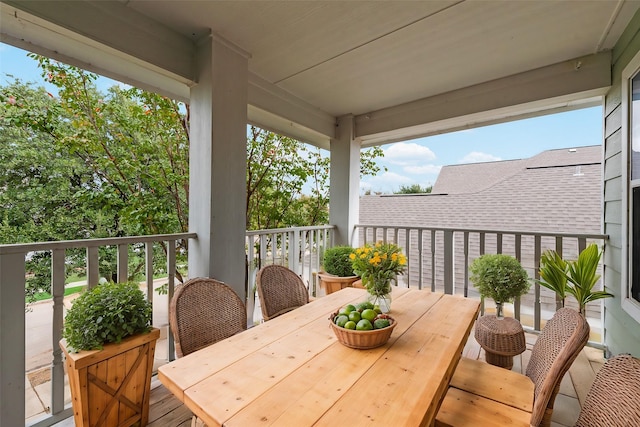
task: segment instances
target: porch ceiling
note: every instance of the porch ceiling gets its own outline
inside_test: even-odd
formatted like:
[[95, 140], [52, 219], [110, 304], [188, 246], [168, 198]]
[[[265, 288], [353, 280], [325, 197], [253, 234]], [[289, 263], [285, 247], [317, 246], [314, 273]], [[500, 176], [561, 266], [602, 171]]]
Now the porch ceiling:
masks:
[[553, 109], [575, 108], [594, 101], [594, 96], [602, 95], [610, 83], [610, 52], [639, 6], [639, 1], [216, 1], [166, 1], [144, 0], [96, 1], [2, 1], [2, 41], [74, 63], [124, 81], [186, 99], [193, 81], [192, 54], [197, 41], [213, 33], [250, 55], [249, 117], [253, 122], [325, 146], [332, 135], [336, 116], [355, 114], [357, 137], [369, 145], [536, 114]]

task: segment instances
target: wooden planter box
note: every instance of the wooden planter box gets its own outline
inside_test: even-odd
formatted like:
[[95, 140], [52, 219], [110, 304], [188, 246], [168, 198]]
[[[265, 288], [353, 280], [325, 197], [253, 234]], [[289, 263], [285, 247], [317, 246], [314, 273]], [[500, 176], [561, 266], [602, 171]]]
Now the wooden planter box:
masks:
[[150, 332], [126, 338], [120, 342], [105, 345], [103, 350], [83, 351], [76, 353], [68, 353], [65, 340], [60, 341], [60, 345], [66, 356], [65, 365], [71, 389], [75, 426], [92, 427], [113, 427], [144, 426], [148, 424], [150, 386], [156, 342], [160, 334], [160, 330], [154, 327]]
[[320, 285], [324, 290], [327, 295], [328, 295], [341, 289], [352, 286], [353, 282], [359, 280], [359, 276], [352, 276], [342, 277], [333, 275], [326, 273], [318, 273], [318, 277], [320, 278]]

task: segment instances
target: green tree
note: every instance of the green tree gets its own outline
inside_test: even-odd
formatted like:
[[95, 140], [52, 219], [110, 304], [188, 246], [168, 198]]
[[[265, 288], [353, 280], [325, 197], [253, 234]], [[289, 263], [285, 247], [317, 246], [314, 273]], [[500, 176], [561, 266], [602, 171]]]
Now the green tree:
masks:
[[[319, 149], [289, 138], [252, 126], [249, 130], [248, 145], [247, 180], [247, 228], [252, 230], [309, 225], [328, 224], [329, 180], [330, 158]], [[384, 155], [380, 147], [375, 147], [361, 152], [360, 176], [373, 175], [380, 171], [380, 167], [375, 163], [375, 159]], [[311, 194], [303, 194], [305, 189]]]
[[[30, 54], [39, 64], [46, 82], [57, 87], [57, 96], [19, 81], [1, 88], [0, 155], [4, 169], [0, 173], [0, 242], [5, 243], [187, 232], [189, 185], [188, 157], [189, 143], [189, 106], [136, 88], [112, 87], [104, 94], [96, 86], [97, 75], [39, 56]], [[247, 227], [253, 229], [322, 224], [328, 222], [329, 158], [319, 149], [255, 127], [249, 127], [247, 141]], [[374, 174], [380, 170], [374, 159], [383, 155], [380, 147], [361, 152], [361, 175]], [[103, 276], [109, 277], [114, 270], [112, 260], [115, 254], [105, 249], [100, 255]], [[133, 255], [130, 270], [135, 273], [144, 265]], [[45, 257], [34, 257], [44, 265], [48, 261]]]
[[418, 194], [431, 193], [432, 189], [432, 186], [424, 187], [422, 187], [418, 184], [413, 184], [409, 186], [406, 186], [402, 185], [398, 191], [394, 192], [394, 194]]
[[[55, 144], [50, 123], [59, 119], [61, 113], [53, 96], [42, 89], [34, 89], [18, 80], [0, 90], [0, 190], [0, 243], [13, 243], [58, 240], [90, 237], [103, 220], [103, 216], [87, 208], [74, 196], [92, 185], [92, 174], [79, 159], [59, 150]], [[27, 259], [27, 267], [33, 274], [28, 279], [27, 297], [31, 297], [41, 291], [48, 291], [50, 287], [50, 253], [34, 253]], [[76, 251], [69, 251], [68, 255], [73, 258], [81, 255]]]

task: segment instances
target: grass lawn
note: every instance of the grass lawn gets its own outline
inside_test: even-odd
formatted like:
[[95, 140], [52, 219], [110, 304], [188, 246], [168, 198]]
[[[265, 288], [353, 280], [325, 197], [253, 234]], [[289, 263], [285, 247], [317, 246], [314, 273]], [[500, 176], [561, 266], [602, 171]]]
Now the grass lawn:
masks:
[[[86, 288], [86, 286], [74, 286], [76, 287], [65, 288], [65, 292], [64, 294], [65, 296], [80, 292]], [[35, 301], [40, 301], [49, 299], [53, 298], [51, 294], [47, 292], [41, 292], [43, 293], [36, 294], [34, 297]]]
[[[82, 285], [80, 286], [76, 286], [65, 288], [64, 296], [66, 296], [83, 291], [86, 287], [86, 285]], [[34, 302], [50, 299], [53, 298], [51, 294], [47, 292], [42, 292], [34, 296]], [[86, 280], [86, 276], [79, 276], [74, 274], [69, 276], [66, 280], [67, 284], [75, 282], [80, 282]], [[154, 279], [164, 278], [168, 276], [165, 274], [158, 275], [154, 275]], [[144, 280], [144, 276], [139, 276], [141, 277], [135, 279], [140, 281]], [[162, 293], [159, 289], [163, 287], [161, 286], [155, 290]]]

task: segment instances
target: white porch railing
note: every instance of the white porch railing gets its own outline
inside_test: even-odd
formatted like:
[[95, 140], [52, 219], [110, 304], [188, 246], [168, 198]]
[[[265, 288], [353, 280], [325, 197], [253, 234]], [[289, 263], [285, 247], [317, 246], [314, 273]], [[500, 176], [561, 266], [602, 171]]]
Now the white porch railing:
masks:
[[[477, 257], [486, 253], [503, 253], [511, 255], [519, 260], [531, 278], [535, 280], [528, 294], [516, 300], [511, 308], [516, 318], [520, 320], [525, 328], [534, 331], [540, 331], [544, 321], [552, 316], [553, 312], [560, 307], [561, 302], [556, 300], [555, 294], [537, 283], [539, 278], [540, 256], [546, 249], [553, 249], [567, 259], [576, 259], [579, 252], [592, 242], [602, 246], [608, 237], [602, 234], [549, 233], [519, 231], [398, 226], [372, 225], [356, 225], [352, 239], [353, 245], [357, 246], [369, 242], [382, 241], [395, 243], [402, 247], [408, 259], [408, 266], [406, 274], [399, 277], [398, 284], [402, 286], [415, 286], [421, 289], [425, 288], [450, 294], [460, 294], [466, 297], [481, 298], [469, 280], [469, 264]], [[587, 305], [587, 318], [592, 328], [592, 345], [602, 345], [602, 336], [601, 331], [603, 320], [603, 299]], [[576, 306], [570, 296], [566, 302], [567, 306]], [[485, 306], [484, 301], [481, 307], [484, 313]], [[601, 285], [605, 285], [602, 278]]]
[[[61, 352], [58, 346], [61, 334], [64, 311], [63, 300], [65, 281], [65, 250], [82, 248], [86, 249], [86, 267], [89, 285], [98, 284], [98, 248], [108, 246], [117, 248], [118, 277], [127, 277], [129, 248], [144, 246], [145, 266], [145, 287], [150, 300], [154, 302], [154, 326], [165, 326], [168, 303], [175, 285], [176, 249], [178, 241], [198, 238], [195, 233], [8, 245], [0, 245], [0, 397], [0, 425], [21, 425], [25, 417], [25, 404], [26, 343], [25, 332], [25, 261], [28, 254], [37, 251], [50, 251], [52, 260], [51, 360], [51, 402], [45, 402], [50, 411], [39, 419], [30, 421], [30, 425], [49, 426], [72, 415], [64, 400], [64, 371]], [[409, 262], [407, 274], [399, 277], [399, 285], [416, 287], [479, 298], [468, 278], [468, 266], [473, 259], [483, 253], [509, 253], [519, 258], [531, 277], [538, 278], [539, 257], [545, 249], [552, 248], [562, 252], [565, 257], [573, 257], [591, 241], [601, 243], [607, 239], [607, 235], [591, 234], [573, 234], [394, 226], [357, 225], [352, 240], [354, 246], [380, 240], [394, 242], [403, 247]], [[250, 325], [255, 321], [255, 274], [261, 266], [274, 263], [285, 265], [298, 273], [308, 285], [310, 294], [317, 295], [316, 276], [325, 249], [333, 244], [333, 226], [321, 226], [252, 231], [246, 233], [247, 261], [247, 312]], [[535, 284], [531, 292], [513, 305], [514, 314], [531, 330], [540, 330], [541, 325], [557, 307], [554, 294]], [[160, 296], [154, 289], [159, 285], [153, 281], [153, 246], [163, 242], [167, 249], [167, 277], [161, 284], [167, 283], [167, 295]], [[597, 328], [601, 321], [601, 304], [593, 303], [588, 312], [590, 323]], [[156, 354], [170, 356], [173, 352], [171, 332], [167, 331], [167, 340]], [[158, 316], [158, 310], [163, 310], [164, 314]]]
[[256, 298], [255, 280], [257, 271], [264, 265], [277, 264], [286, 266], [300, 275], [307, 285], [311, 296], [317, 296], [317, 290], [316, 274], [319, 270], [324, 251], [328, 247], [332, 246], [334, 226], [297, 227], [251, 231], [247, 231], [246, 235], [247, 259], [247, 315], [250, 325], [255, 321], [254, 314], [261, 316], [256, 310], [255, 302]]
[[[177, 234], [33, 243], [27, 244], [0, 245], [0, 397], [0, 425], [14, 426], [21, 425], [26, 420], [25, 397], [25, 374], [38, 366], [26, 366], [27, 337], [32, 338], [26, 330], [25, 310], [26, 260], [30, 253], [47, 251], [51, 254], [52, 311], [49, 331], [51, 338], [43, 351], [50, 351], [50, 402], [42, 402], [49, 409], [27, 423], [32, 426], [48, 426], [72, 416], [71, 408], [64, 401], [64, 368], [61, 351], [58, 344], [61, 338], [64, 314], [64, 299], [66, 272], [65, 263], [66, 259], [65, 252], [70, 249], [86, 249], [86, 265], [87, 283], [90, 288], [99, 282], [99, 248], [116, 247], [117, 278], [128, 277], [129, 252], [132, 246], [144, 252], [145, 266], [144, 272], [146, 293], [153, 306], [153, 325], [163, 329], [167, 339], [156, 348], [156, 358], [159, 363], [173, 359], [174, 349], [172, 335], [168, 329], [168, 303], [173, 295], [176, 279], [176, 249], [178, 241], [198, 238], [194, 232]], [[255, 301], [255, 274], [262, 265], [277, 263], [287, 266], [302, 276], [309, 285], [311, 295], [315, 295], [315, 274], [318, 270], [324, 249], [331, 244], [333, 226], [319, 226], [267, 230], [247, 232], [247, 310], [249, 327], [254, 323]], [[166, 249], [166, 277], [159, 282], [152, 279], [159, 266], [154, 266], [154, 244], [162, 243]], [[158, 286], [167, 284], [162, 295], [155, 291]]]
[[[99, 282], [99, 248], [115, 246], [117, 255], [117, 278], [128, 278], [129, 249], [131, 245], [144, 246], [146, 286], [149, 302], [154, 300], [153, 263], [154, 243], [164, 243], [166, 248], [168, 294], [172, 295], [175, 281], [176, 261], [176, 243], [180, 240], [192, 239], [198, 236], [194, 233], [177, 234], [97, 239], [5, 245], [0, 246], [0, 426], [18, 426], [25, 422], [25, 398], [26, 350], [27, 346], [25, 312], [26, 261], [29, 253], [47, 251], [51, 254], [52, 309], [50, 350], [51, 354], [51, 384], [50, 402], [42, 402], [49, 407], [48, 413], [28, 424], [36, 426], [48, 426], [72, 416], [71, 408], [64, 403], [64, 367], [61, 350], [58, 344], [62, 335], [66, 270], [66, 249], [85, 249], [87, 282], [90, 288]], [[173, 354], [173, 340], [169, 336], [167, 354]], [[154, 326], [157, 311], [154, 306]]]

